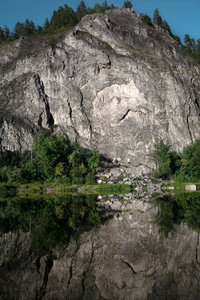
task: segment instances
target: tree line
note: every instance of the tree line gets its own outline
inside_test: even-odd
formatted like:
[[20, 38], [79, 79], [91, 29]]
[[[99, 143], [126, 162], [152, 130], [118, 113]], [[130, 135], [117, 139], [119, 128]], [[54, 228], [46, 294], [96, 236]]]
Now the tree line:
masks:
[[190, 56], [198, 63], [200, 63], [200, 39], [197, 39], [197, 42], [195, 42], [195, 39], [190, 37], [188, 34], [185, 34], [184, 38], [184, 42], [185, 44], [183, 46], [179, 36], [173, 34], [169, 25], [166, 20], [163, 20], [157, 8], [154, 11], [153, 20], [146, 14], [141, 14], [141, 18], [147, 25], [151, 26], [155, 25], [155, 24], [159, 26], [169, 33], [169, 35], [173, 37], [178, 43], [180, 45], [182, 45], [183, 50]]
[[174, 38], [180, 45], [182, 44], [181, 41], [180, 37], [177, 37], [179, 36], [173, 34], [169, 25], [167, 21], [161, 17], [161, 16], [158, 9], [156, 8], [154, 11], [153, 17], [152, 21], [151, 18], [146, 14], [148, 13], [142, 14], [140, 14], [141, 18], [147, 25], [152, 26], [156, 25], [161, 27], [162, 28], [167, 32], [168, 32], [170, 36]]
[[196, 62], [200, 64], [200, 39], [197, 39], [197, 42], [195, 42], [195, 39], [190, 37], [188, 34], [185, 34], [184, 39], [184, 44], [185, 42], [184, 49], [188, 55], [192, 57]]
[[[7, 41], [12, 41], [21, 37], [22, 36], [34, 36], [58, 33], [67, 29], [74, 28], [75, 25], [79, 23], [82, 17], [89, 14], [99, 13], [103, 13], [109, 9], [119, 9], [114, 4], [108, 5], [107, 0], [104, 0], [101, 5], [98, 3], [95, 4], [93, 8], [89, 7], [86, 7], [85, 2], [81, 1], [77, 8], [76, 12], [70, 7], [68, 5], [60, 6], [57, 11], [53, 11], [52, 17], [50, 19], [46, 18], [43, 26], [38, 25], [36, 26], [32, 20], [26, 19], [24, 23], [20, 22], [16, 23], [12, 32], [10, 31], [9, 27], [5, 25], [4, 28], [0, 27], [0, 43]], [[169, 25], [167, 21], [161, 17], [158, 9], [156, 8], [153, 15], [153, 19], [151, 19], [147, 13], [143, 14], [141, 12], [140, 16], [141, 20], [149, 26], [153, 26], [156, 25], [162, 27], [166, 31], [178, 42], [178, 44], [183, 46], [183, 48], [189, 56], [190, 55], [198, 63], [200, 63], [200, 39], [197, 40], [197, 42], [187, 34], [185, 35], [184, 40], [185, 45], [182, 45], [180, 37], [173, 34]], [[123, 8], [133, 8], [131, 1], [124, 1]]]
[[[4, 28], [0, 27], [0, 42], [13, 40], [17, 39], [22, 36], [31, 36], [45, 34], [53, 34], [57, 32], [62, 29], [73, 28], [77, 24], [78, 24], [82, 17], [88, 14], [98, 13], [102, 13], [109, 9], [119, 8], [113, 5], [115, 4], [108, 5], [106, 0], [101, 3], [103, 4], [96, 3], [93, 8], [88, 7], [87, 8], [83, 0], [79, 4], [76, 13], [72, 8], [65, 4], [59, 7], [57, 11], [53, 11], [53, 14], [50, 20], [46, 18], [43, 26], [38, 25], [36, 26], [32, 20], [26, 19], [24, 23], [18, 22], [16, 23], [12, 32], [11, 32], [9, 28], [5, 24]], [[123, 7], [128, 8], [132, 8], [132, 3], [129, 1], [124, 1]]]

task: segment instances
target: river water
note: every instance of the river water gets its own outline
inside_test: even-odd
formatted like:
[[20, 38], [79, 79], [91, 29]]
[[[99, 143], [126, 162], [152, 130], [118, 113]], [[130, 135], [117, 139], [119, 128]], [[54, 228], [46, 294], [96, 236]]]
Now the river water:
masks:
[[200, 252], [199, 239], [200, 217], [200, 194], [196, 193], [181, 193], [170, 196], [166, 195], [162, 197], [157, 196], [151, 197], [147, 195], [139, 198], [135, 194], [101, 196], [93, 195], [68, 195], [64, 194], [54, 195], [29, 195], [18, 197], [11, 194], [1, 196], [0, 204], [0, 299], [49, 300], [77, 300], [82, 299], [86, 300], [105, 299], [109, 300], [178, 299], [200, 299]]

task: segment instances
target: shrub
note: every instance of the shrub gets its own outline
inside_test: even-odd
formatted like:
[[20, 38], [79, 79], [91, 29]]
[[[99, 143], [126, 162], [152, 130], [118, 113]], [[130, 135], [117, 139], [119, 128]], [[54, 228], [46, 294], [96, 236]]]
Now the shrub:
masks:
[[169, 151], [169, 146], [166, 145], [161, 139], [157, 139], [156, 142], [154, 151], [150, 154], [151, 160], [153, 160], [156, 165], [156, 169], [154, 172], [154, 176], [157, 178], [161, 177], [164, 178], [169, 178], [172, 172], [171, 167], [171, 159]]
[[90, 173], [86, 175], [85, 179], [85, 183], [88, 185], [92, 185], [96, 184], [96, 182], [95, 175], [92, 173]]

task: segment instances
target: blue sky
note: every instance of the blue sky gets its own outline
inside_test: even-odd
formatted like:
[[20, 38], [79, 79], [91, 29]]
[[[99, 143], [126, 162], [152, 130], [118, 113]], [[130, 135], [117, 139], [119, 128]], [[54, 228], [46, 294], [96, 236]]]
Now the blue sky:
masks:
[[[199, 15], [200, 11], [200, 0], [160, 0], [134, 0], [132, 3], [136, 13], [147, 13], [152, 19], [155, 8], [159, 10], [161, 17], [167, 21], [171, 28], [173, 33], [179, 36], [183, 40], [185, 34], [188, 34], [196, 40], [200, 38], [200, 19]], [[46, 17], [51, 18], [53, 10], [57, 10], [59, 6], [66, 4], [76, 10], [81, 0], [33, 0], [35, 1], [27, 0], [0, 0], [0, 26], [3, 27], [6, 25], [12, 30], [14, 26], [18, 21], [24, 23], [26, 18], [33, 21], [37, 25], [43, 25]], [[93, 7], [96, 2], [102, 4], [102, 1], [94, 0], [96, 1], [86, 0], [84, 1], [86, 6]], [[113, 1], [107, 0], [109, 6], [112, 2], [115, 6], [122, 7], [124, 1], [116, 0], [118, 1]]]

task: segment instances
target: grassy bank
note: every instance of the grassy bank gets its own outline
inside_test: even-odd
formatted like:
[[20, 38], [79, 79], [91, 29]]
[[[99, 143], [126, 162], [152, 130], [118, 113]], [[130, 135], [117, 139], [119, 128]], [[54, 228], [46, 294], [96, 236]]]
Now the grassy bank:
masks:
[[71, 193], [95, 194], [102, 194], [123, 193], [128, 193], [134, 191], [134, 187], [129, 185], [123, 184], [117, 184], [113, 185], [109, 184], [84, 185], [69, 185], [47, 182], [35, 182], [23, 184], [17, 183], [10, 184], [1, 182], [0, 184], [0, 188], [1, 192], [5, 193], [9, 191], [13, 191], [16, 195], [20, 195], [32, 193], [37, 193], [38, 195], [45, 194]]
[[[162, 188], [164, 192], [171, 193], [189, 193], [193, 192], [199, 193], [200, 191], [200, 182], [185, 182], [169, 181], [165, 181], [163, 184]], [[195, 185], [196, 187], [196, 191], [194, 191], [186, 190], [186, 186], [188, 186], [189, 185]]]

